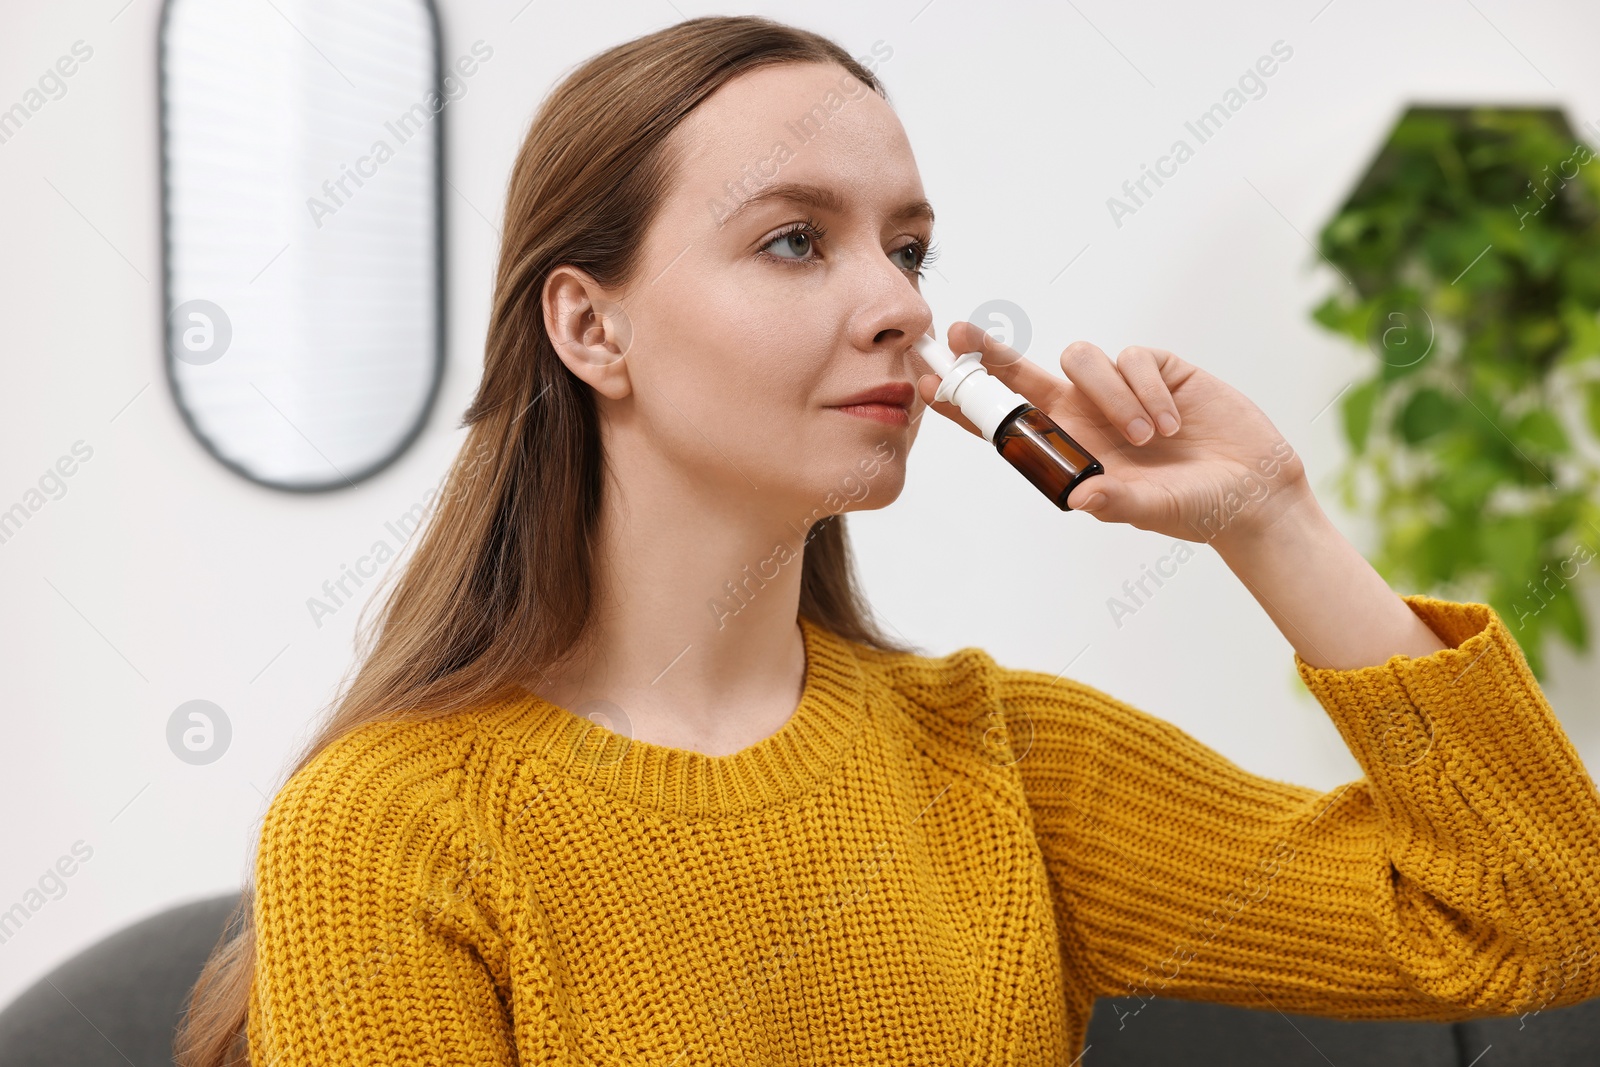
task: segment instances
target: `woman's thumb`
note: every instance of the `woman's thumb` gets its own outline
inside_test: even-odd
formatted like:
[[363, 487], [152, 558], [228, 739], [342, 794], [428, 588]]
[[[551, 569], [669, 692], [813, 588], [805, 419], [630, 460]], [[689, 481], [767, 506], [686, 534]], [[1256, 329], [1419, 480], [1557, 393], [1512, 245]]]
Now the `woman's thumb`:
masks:
[[1103, 516], [1118, 495], [1116, 486], [1111, 485], [1113, 478], [1109, 475], [1102, 473], [1089, 478], [1074, 488], [1067, 501], [1069, 510], [1087, 512]]

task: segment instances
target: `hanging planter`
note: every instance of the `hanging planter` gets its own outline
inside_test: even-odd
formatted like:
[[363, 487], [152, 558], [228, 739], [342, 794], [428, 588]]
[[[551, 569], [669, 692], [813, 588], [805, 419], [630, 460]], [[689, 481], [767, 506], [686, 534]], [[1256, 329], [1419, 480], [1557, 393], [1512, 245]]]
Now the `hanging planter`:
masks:
[[1543, 639], [1552, 629], [1577, 650], [1589, 648], [1588, 623], [1574, 589], [1600, 567], [1600, 318], [1600, 161], [1556, 110], [1523, 108], [1412, 108], [1404, 115], [1349, 199], [1319, 233], [1319, 251], [1344, 277], [1312, 318], [1372, 352], [1370, 373], [1346, 390], [1340, 403], [1344, 433], [1353, 453], [1337, 480], [1346, 508], [1375, 517], [1381, 538], [1373, 565], [1393, 585], [1492, 604], [1521, 645], [1536, 675], [1543, 676]]

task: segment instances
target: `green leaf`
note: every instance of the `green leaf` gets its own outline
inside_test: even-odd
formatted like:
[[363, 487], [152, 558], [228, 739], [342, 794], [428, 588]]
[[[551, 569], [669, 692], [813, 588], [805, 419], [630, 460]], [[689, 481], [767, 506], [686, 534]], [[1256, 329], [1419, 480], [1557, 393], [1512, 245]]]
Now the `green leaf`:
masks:
[[1371, 222], [1367, 214], [1359, 210], [1351, 210], [1335, 217], [1324, 230], [1322, 236], [1329, 250], [1358, 244]]
[[1502, 575], [1497, 575], [1492, 585], [1489, 601], [1502, 618], [1508, 630], [1519, 642], [1523, 642], [1530, 633], [1529, 624], [1543, 609], [1545, 603], [1529, 589], [1517, 587]]
[[1377, 400], [1379, 381], [1369, 380], [1348, 391], [1341, 408], [1346, 438], [1356, 455], [1364, 453], [1373, 420], [1374, 405]]
[[1445, 465], [1435, 484], [1439, 498], [1456, 511], [1471, 513], [1480, 510], [1495, 487], [1505, 479], [1504, 468], [1483, 456], [1475, 456], [1458, 465]]
[[1401, 584], [1428, 584], [1430, 569], [1429, 540], [1432, 535], [1432, 526], [1425, 520], [1414, 516], [1390, 525], [1387, 529], [1375, 566], [1386, 580], [1393, 584], [1399, 579], [1404, 579]]
[[1352, 304], [1340, 293], [1335, 293], [1324, 300], [1312, 313], [1314, 320], [1333, 332], [1364, 344], [1366, 339], [1365, 326], [1369, 312], [1365, 305], [1359, 302]]
[[1578, 363], [1600, 353], [1600, 318], [1592, 308], [1587, 308], [1574, 299], [1562, 300], [1560, 311], [1561, 322], [1567, 333], [1568, 342], [1559, 361], [1564, 364]]
[[[1591, 499], [1581, 500], [1573, 523], [1577, 530], [1576, 536], [1578, 544], [1582, 545], [1592, 555], [1600, 555], [1600, 504]], [[1581, 563], [1592, 562], [1580, 553], [1578, 558]]]
[[1583, 650], [1588, 649], [1588, 634], [1587, 625], [1570, 583], [1563, 583], [1553, 587], [1554, 596], [1547, 607], [1551, 622], [1573, 648]]
[[1526, 576], [1531, 576], [1539, 567], [1543, 540], [1539, 524], [1533, 516], [1526, 514], [1512, 514], [1493, 517], [1482, 524], [1479, 535], [1485, 560], [1498, 573], [1521, 581]]
[[1600, 438], [1600, 381], [1590, 381], [1585, 387], [1585, 413], [1589, 428], [1596, 436]]
[[1462, 564], [1475, 559], [1479, 556], [1477, 530], [1470, 516], [1461, 516], [1448, 523], [1432, 526], [1416, 548], [1416, 567], [1423, 584], [1430, 587], [1449, 580], [1455, 575]]
[[1346, 463], [1337, 473], [1334, 478], [1334, 484], [1338, 492], [1341, 505], [1348, 511], [1354, 512], [1359, 510], [1359, 504], [1356, 477], [1358, 469], [1356, 463]]
[[1530, 276], [1540, 280], [1549, 279], [1558, 266], [1563, 248], [1563, 243], [1558, 233], [1542, 227], [1529, 227], [1524, 238], [1525, 259], [1529, 269]]
[[1540, 408], [1530, 411], [1519, 420], [1511, 435], [1519, 446], [1531, 445], [1546, 453], [1564, 454], [1570, 451], [1570, 442], [1560, 423], [1549, 410]]
[[1425, 387], [1418, 390], [1402, 408], [1397, 421], [1396, 430], [1407, 443], [1414, 444], [1424, 440], [1450, 427], [1455, 422], [1458, 405], [1438, 390], [1430, 387]]

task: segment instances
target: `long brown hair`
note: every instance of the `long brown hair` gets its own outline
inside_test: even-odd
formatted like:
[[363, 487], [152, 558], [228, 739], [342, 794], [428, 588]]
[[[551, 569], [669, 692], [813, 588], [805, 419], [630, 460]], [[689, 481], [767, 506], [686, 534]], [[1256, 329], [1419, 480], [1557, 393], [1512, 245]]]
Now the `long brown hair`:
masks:
[[[333, 741], [372, 722], [444, 715], [518, 695], [529, 678], [570, 655], [590, 620], [604, 456], [595, 394], [560, 361], [545, 330], [541, 289], [550, 270], [561, 263], [578, 266], [608, 288], [623, 286], [635, 274], [645, 235], [676, 173], [668, 136], [697, 105], [727, 81], [754, 68], [785, 62], [836, 63], [887, 100], [876, 76], [826, 37], [757, 16], [694, 18], [606, 50], [579, 65], [547, 96], [534, 116], [511, 173], [482, 380], [461, 424], [470, 430], [420, 531], [417, 547], [371, 623], [359, 626], [360, 666], [288, 773], [290, 778]], [[254, 963], [253, 886], [248, 879], [239, 903], [192, 990], [174, 1045], [179, 1067], [233, 1067], [247, 1063], [246, 1028]], [[911, 651], [881, 633], [855, 580], [843, 514], [823, 516], [809, 532], [802, 559], [800, 614], [851, 640], [886, 651]]]

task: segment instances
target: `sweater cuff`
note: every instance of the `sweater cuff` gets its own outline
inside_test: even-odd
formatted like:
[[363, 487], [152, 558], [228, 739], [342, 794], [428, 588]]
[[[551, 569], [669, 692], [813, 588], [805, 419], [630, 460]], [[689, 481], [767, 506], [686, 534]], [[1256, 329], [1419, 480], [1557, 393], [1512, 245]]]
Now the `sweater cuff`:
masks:
[[[1515, 739], [1562, 763], [1578, 764], [1576, 752], [1554, 718], [1521, 649], [1496, 611], [1488, 604], [1450, 601], [1419, 594], [1401, 598], [1448, 647], [1419, 658], [1398, 653], [1382, 664], [1349, 669], [1312, 667], [1296, 652], [1293, 659], [1304, 684], [1331, 715], [1359, 763], [1370, 772], [1374, 767], [1415, 768], [1437, 750], [1437, 731], [1448, 721], [1450, 729], [1478, 736], [1454, 739], [1474, 749], [1500, 747]], [[1491, 765], [1501, 761], [1488, 754]]]

